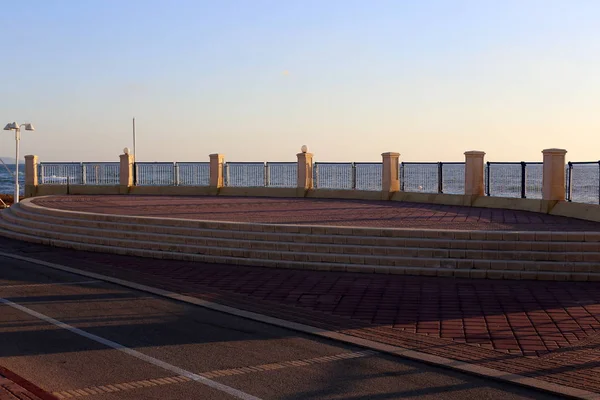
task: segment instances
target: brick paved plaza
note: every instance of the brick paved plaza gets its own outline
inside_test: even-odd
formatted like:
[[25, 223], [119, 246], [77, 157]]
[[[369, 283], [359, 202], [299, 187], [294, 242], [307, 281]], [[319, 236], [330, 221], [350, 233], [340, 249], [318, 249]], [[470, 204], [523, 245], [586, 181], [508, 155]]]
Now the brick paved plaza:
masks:
[[476, 230], [559, 231], [600, 231], [600, 223], [531, 212], [442, 205], [380, 201], [323, 199], [223, 197], [147, 196], [116, 196], [105, 195], [103, 196], [55, 196], [35, 199], [33, 203], [46, 207], [77, 211], [144, 216], [192, 219], [285, 224], [309, 224], [372, 227], [442, 229]]
[[[600, 283], [484, 280], [306, 271], [208, 264], [140, 258], [57, 249], [9, 241], [4, 245], [26, 255], [88, 271], [96, 272], [280, 318], [492, 368], [510, 373], [517, 373], [568, 386], [600, 392]], [[115, 196], [73, 196], [36, 199], [35, 204], [61, 209], [115, 214], [272, 223], [330, 224], [389, 227], [521, 230], [600, 230], [600, 224], [584, 221], [525, 212], [403, 203], [332, 200]]]

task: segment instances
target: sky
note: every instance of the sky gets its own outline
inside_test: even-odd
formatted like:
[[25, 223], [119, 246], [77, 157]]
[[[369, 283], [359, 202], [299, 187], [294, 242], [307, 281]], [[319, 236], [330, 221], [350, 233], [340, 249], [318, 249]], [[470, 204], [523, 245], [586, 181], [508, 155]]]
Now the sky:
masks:
[[[304, 143], [317, 161], [380, 161], [382, 152], [399, 152], [403, 161], [462, 161], [467, 150], [485, 150], [487, 161], [541, 161], [544, 148], [566, 148], [568, 161], [600, 160], [600, 2], [596, 0], [390, 0], [216, 0], [40, 0], [18, 1], [2, 0], [3, 20], [0, 43], [4, 57], [0, 64], [0, 124], [14, 121], [34, 123], [36, 132], [22, 132], [21, 154], [37, 154], [41, 161], [117, 161], [124, 147], [132, 147], [132, 117], [137, 119], [137, 161], [207, 161], [210, 153], [222, 153], [228, 161], [293, 161]], [[0, 130], [0, 157], [14, 155], [14, 135]]]

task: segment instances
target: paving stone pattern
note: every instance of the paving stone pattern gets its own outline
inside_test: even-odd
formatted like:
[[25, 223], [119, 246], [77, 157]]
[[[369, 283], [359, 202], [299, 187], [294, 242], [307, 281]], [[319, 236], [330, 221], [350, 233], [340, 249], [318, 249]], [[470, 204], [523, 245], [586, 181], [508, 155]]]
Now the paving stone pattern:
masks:
[[165, 196], [140, 196], [136, 195], [118, 196], [77, 196], [71, 195], [33, 199], [34, 203], [45, 207], [76, 211], [159, 217], [263, 223], [290, 224], [306, 224], [373, 227], [441, 229], [476, 230], [555, 231], [600, 231], [600, 223], [531, 212], [495, 209], [384, 201], [339, 200], [335, 199], [273, 198]]
[[505, 281], [403, 276], [388, 276], [312, 271], [284, 270], [149, 259], [58, 249], [3, 240], [1, 245], [24, 255], [89, 271], [96, 272], [280, 318], [492, 368], [510, 373], [517, 373], [573, 387], [600, 392], [600, 283], [588, 282]]
[[[0, 372], [0, 400], [43, 400], [31, 392], [22, 387], [12, 380], [8, 378]], [[52, 396], [48, 395], [48, 398], [53, 398]]]

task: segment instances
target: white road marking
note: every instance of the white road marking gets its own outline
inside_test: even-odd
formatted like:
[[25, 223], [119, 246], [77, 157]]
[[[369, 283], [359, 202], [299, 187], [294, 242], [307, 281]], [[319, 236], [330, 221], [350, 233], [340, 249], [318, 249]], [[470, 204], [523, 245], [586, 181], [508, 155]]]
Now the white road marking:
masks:
[[[378, 353], [370, 350], [340, 353], [332, 356], [324, 356], [307, 359], [287, 361], [275, 363], [213, 371], [199, 373], [199, 375], [209, 378], [221, 377], [271, 371], [302, 366], [307, 366], [360, 358], [372, 356]], [[187, 377], [181, 376], [174, 376], [170, 377], [133, 381], [109, 385], [96, 386], [79, 389], [56, 392], [51, 393], [60, 399], [66, 398], [90, 396], [94, 394], [100, 394], [106, 392], [112, 392], [130, 390], [151, 386], [171, 384], [176, 384], [191, 381]], [[73, 391], [83, 391], [87, 393], [74, 395]], [[116, 387], [116, 390], [111, 388], [111, 386]]]
[[87, 284], [99, 283], [103, 283], [103, 281], [97, 280], [93, 280], [91, 281], [66, 282], [62, 283], [52, 283], [34, 284], [30, 284], [8, 285], [0, 285], [0, 289], [21, 288], [35, 287], [56, 286]]
[[219, 390], [239, 399], [246, 400], [260, 400], [259, 398], [191, 372], [165, 362], [137, 351], [115, 342], [90, 333], [62, 322], [6, 299], [0, 297], [0, 304], [4, 304], [28, 314], [49, 323], [109, 347], [115, 349], [146, 362], [194, 381], [201, 383], [214, 389]]

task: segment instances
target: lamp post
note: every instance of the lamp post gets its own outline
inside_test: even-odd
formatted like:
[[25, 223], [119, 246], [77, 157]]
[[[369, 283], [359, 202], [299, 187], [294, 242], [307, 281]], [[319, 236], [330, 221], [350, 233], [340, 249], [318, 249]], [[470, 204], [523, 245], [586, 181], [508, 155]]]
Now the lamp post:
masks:
[[15, 140], [16, 144], [15, 157], [15, 183], [13, 204], [17, 204], [19, 201], [19, 173], [18, 169], [19, 161], [19, 153], [20, 133], [21, 127], [25, 126], [25, 130], [30, 131], [34, 131], [35, 129], [31, 123], [27, 123], [19, 125], [16, 121], [8, 124], [3, 129], [8, 131], [13, 130], [15, 131]]

